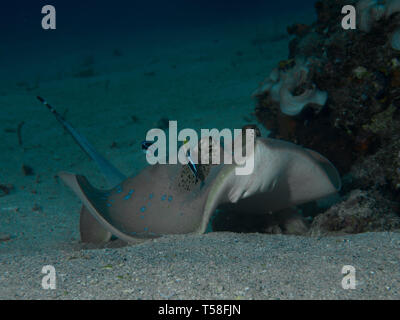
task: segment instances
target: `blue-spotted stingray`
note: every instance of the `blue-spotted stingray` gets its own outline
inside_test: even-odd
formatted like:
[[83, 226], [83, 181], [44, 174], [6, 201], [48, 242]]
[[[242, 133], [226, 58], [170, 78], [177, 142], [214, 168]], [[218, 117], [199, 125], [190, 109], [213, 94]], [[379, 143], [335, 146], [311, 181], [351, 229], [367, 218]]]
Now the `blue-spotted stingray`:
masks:
[[177, 164], [158, 164], [147, 167], [137, 175], [127, 178], [97, 152], [84, 137], [80, 134], [42, 98], [38, 97], [49, 109], [80, 146], [95, 162], [112, 188], [108, 190], [101, 190], [92, 186], [84, 176], [60, 171], [59, 175], [80, 199], [83, 204], [80, 215], [80, 235], [83, 242], [101, 243], [109, 241], [113, 235], [127, 242], [131, 243], [168, 234], [203, 234], [211, 217], [218, 206], [225, 204], [233, 204], [239, 212], [248, 213], [268, 214], [306, 202], [318, 199], [337, 192], [341, 186], [340, 176], [335, 168], [328, 160], [318, 153], [284, 141], [256, 136], [254, 150], [250, 156], [254, 158], [254, 169], [251, 175], [235, 175], [236, 164], [199, 165], [202, 175], [202, 182], [194, 178], [187, 165]]

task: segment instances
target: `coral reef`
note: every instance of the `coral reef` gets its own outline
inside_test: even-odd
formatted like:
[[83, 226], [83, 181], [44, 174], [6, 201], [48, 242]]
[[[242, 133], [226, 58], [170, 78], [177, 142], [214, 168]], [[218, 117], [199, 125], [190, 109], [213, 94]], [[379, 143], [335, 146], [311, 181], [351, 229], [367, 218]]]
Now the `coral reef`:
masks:
[[321, 91], [316, 88], [315, 84], [311, 83], [308, 79], [309, 70], [306, 62], [300, 60], [294, 61], [294, 68], [286, 69], [290, 65], [292, 61], [282, 61], [280, 64], [279, 69], [274, 69], [263, 85], [262, 88], [255, 93], [256, 95], [263, 92], [268, 91], [273, 102], [279, 103], [280, 108], [282, 113], [291, 116], [299, 115], [306, 105], [311, 105], [324, 106], [327, 99], [327, 93]]
[[[288, 59], [281, 61], [254, 94], [256, 101], [256, 114], [258, 121], [271, 131], [272, 137], [288, 140], [319, 152], [331, 160], [345, 178], [342, 194], [357, 188], [370, 193], [372, 198], [378, 194], [382, 195], [375, 199], [378, 203], [388, 201], [400, 202], [400, 0], [381, 1], [369, 0], [352, 1], [336, 0], [326, 0], [316, 2], [317, 21], [308, 26], [298, 23], [288, 27], [288, 32], [291, 36]], [[341, 27], [342, 7], [349, 4], [354, 5], [357, 11], [357, 30], [345, 30]], [[302, 105], [295, 103], [310, 95], [313, 89], [314, 93], [325, 94], [325, 99], [307, 101]], [[392, 212], [399, 214], [400, 210], [397, 206]], [[290, 99], [283, 99], [281, 94], [285, 94]], [[367, 231], [367, 227], [358, 230]]]
[[379, 1], [377, 0], [359, 0], [356, 5], [356, 9], [358, 16], [358, 21], [360, 29], [365, 32], [370, 32], [374, 25], [380, 22], [383, 18], [388, 18], [394, 14], [400, 12], [400, 1], [396, 0]]
[[315, 217], [310, 227], [309, 234], [313, 236], [348, 234], [377, 231], [386, 231], [400, 229], [400, 217], [394, 213], [397, 205], [389, 201], [376, 194], [372, 195], [366, 191], [354, 190], [349, 195], [346, 200], [332, 207], [324, 213]]
[[391, 37], [391, 45], [392, 49], [400, 51], [400, 28], [397, 28], [393, 33]]

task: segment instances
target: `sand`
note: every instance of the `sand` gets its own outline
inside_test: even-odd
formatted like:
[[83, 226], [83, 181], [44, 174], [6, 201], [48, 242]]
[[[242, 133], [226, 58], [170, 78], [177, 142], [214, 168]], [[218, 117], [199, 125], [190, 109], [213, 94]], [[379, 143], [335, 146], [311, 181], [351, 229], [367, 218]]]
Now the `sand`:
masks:
[[[253, 115], [254, 105], [251, 94], [279, 61], [287, 57], [288, 38], [285, 34], [286, 26], [295, 21], [309, 21], [314, 17], [308, 11], [294, 16], [211, 26], [175, 32], [172, 39], [169, 32], [153, 34], [116, 37], [113, 41], [101, 41], [101, 37], [90, 42], [78, 37], [73, 50], [61, 40], [52, 44], [46, 54], [37, 54], [32, 48], [38, 45], [28, 39], [18, 44], [19, 48], [7, 56], [1, 51], [0, 67], [4, 74], [0, 81], [0, 138], [1, 144], [0, 167], [0, 184], [11, 184], [15, 187], [10, 194], [0, 197], [0, 299], [375, 299], [398, 299], [400, 290], [399, 233], [372, 233], [342, 237], [314, 238], [277, 235], [241, 234], [218, 232], [195, 236], [189, 235], [169, 236], [133, 246], [122, 246], [118, 241], [109, 248], [89, 248], [79, 244], [79, 200], [55, 177], [58, 171], [63, 170], [85, 174], [95, 186], [107, 186], [94, 165], [63, 130], [52, 116], [36, 99], [36, 95], [42, 95], [55, 107], [105, 156], [125, 174], [136, 174], [147, 164], [139, 146], [147, 131], [155, 126], [162, 116], [177, 121], [179, 128], [240, 128], [243, 124], [256, 121]], [[357, 287], [354, 291], [341, 289], [342, 266], [352, 264], [357, 270]], [[45, 290], [41, 288], [42, 266], [52, 264], [57, 272], [57, 290]], [[24, 163], [33, 169], [33, 175], [25, 176], [22, 169]], [[18, 137], [18, 125], [21, 129], [21, 146]]]
[[[341, 237], [312, 238], [276, 235], [221, 233], [193, 236], [186, 235], [168, 236], [130, 247], [89, 250], [44, 250], [39, 253], [18, 256], [3, 253], [0, 265], [1, 284], [0, 299], [239, 299], [399, 299], [400, 291], [399, 247], [400, 243], [400, 233], [370, 233]], [[46, 290], [42, 289], [42, 268], [46, 265], [53, 265], [56, 271], [56, 290]], [[356, 289], [342, 289], [342, 269], [346, 264], [355, 267]]]

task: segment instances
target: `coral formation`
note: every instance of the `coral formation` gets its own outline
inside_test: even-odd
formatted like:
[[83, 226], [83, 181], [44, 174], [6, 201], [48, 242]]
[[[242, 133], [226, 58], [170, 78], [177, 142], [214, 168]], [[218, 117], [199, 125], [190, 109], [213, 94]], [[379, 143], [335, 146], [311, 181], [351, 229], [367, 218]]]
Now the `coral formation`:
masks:
[[312, 104], [320, 106], [324, 106], [327, 99], [327, 93], [317, 89], [314, 83], [309, 82], [308, 78], [309, 70], [306, 63], [300, 60], [294, 61], [294, 67], [287, 69], [287, 67], [291, 65], [291, 60], [287, 61], [282, 61], [280, 64], [279, 69], [274, 69], [264, 83], [261, 89], [256, 92], [256, 95], [261, 94], [266, 94], [266, 91], [270, 96], [272, 101], [278, 103], [283, 114], [294, 116], [300, 113], [305, 106]]
[[356, 9], [358, 16], [358, 20], [360, 29], [365, 32], [370, 32], [374, 25], [381, 21], [382, 19], [390, 17], [396, 13], [400, 12], [400, 0], [389, 0], [385, 1], [371, 0], [361, 0], [356, 4]]
[[310, 32], [311, 27], [305, 24], [304, 24], [297, 23], [293, 25], [288, 27], [287, 30], [289, 35], [297, 35], [295, 36], [301, 37], [305, 35], [309, 32]]
[[400, 28], [397, 28], [393, 33], [391, 37], [391, 45], [392, 49], [400, 51]]
[[371, 195], [367, 192], [359, 190], [355, 190], [351, 192], [346, 200], [332, 207], [324, 213], [317, 216], [313, 221], [308, 234], [315, 236], [329, 235], [348, 234], [376, 231], [384, 231], [400, 229], [400, 217], [392, 211], [395, 204], [385, 199], [376, 199], [377, 195]]
[[[306, 28], [298, 23], [287, 29], [292, 36], [289, 46], [289, 59], [281, 61], [255, 94], [257, 119], [270, 131], [272, 137], [288, 140], [319, 152], [331, 160], [346, 179], [342, 193], [343, 195], [355, 188], [368, 192], [372, 198], [379, 193], [383, 196], [373, 199], [379, 203], [389, 201], [400, 202], [400, 50], [400, 0], [385, 1], [367, 0], [356, 1], [332, 0], [316, 2], [317, 20]], [[349, 4], [354, 5], [357, 11], [357, 30], [345, 30], [341, 27], [342, 7]], [[325, 99], [315, 100], [301, 106], [294, 104], [309, 94], [314, 88], [315, 92], [326, 94]], [[397, 206], [393, 212], [400, 213]], [[285, 91], [286, 97], [281, 99]]]

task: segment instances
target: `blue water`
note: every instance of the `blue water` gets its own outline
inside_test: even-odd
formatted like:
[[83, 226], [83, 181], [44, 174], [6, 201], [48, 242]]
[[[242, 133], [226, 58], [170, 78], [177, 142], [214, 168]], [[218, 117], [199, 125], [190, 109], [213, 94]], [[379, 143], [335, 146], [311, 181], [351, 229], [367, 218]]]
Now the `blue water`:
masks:
[[297, 12], [308, 8], [312, 8], [315, 2], [314, 0], [290, 1], [244, 0], [211, 0], [205, 1], [193, 0], [123, 1], [119, 0], [113, 1], [88, 0], [82, 1], [75, 0], [67, 1], [63, 0], [43, 1], [3, 1], [1, 5], [2, 17], [0, 24], [3, 34], [7, 35], [11, 32], [20, 33], [26, 33], [28, 28], [37, 29], [40, 25], [41, 7], [51, 3], [57, 10], [59, 24], [57, 28], [60, 33], [67, 33], [72, 29], [83, 31], [99, 31], [97, 32], [116, 30], [120, 28], [126, 28], [131, 31], [137, 28], [178, 25], [182, 27], [195, 24], [205, 24], [216, 21], [223, 22], [230, 19], [242, 19], [281, 14], [287, 12]]
[[[266, 19], [288, 13], [312, 9], [315, 1], [311, 0], [297, 1], [235, 0], [221, 0], [195, 1], [191, 0], [153, 1], [105, 1], [87, 0], [83, 1], [73, 0], [69, 1], [61, 0], [49, 1], [7, 1], [2, 1], [0, 7], [2, 14], [0, 21], [1, 38], [11, 40], [10, 43], [17, 43], [22, 40], [31, 39], [37, 40], [41, 45], [41, 50], [52, 50], [52, 42], [62, 38], [74, 47], [74, 37], [79, 36], [89, 37], [95, 35], [102, 35], [104, 42], [109, 38], [123, 34], [128, 34], [132, 36], [138, 33], [146, 33], [150, 30], [181, 29], [225, 23], [235, 21], [240, 22], [253, 19]], [[57, 18], [57, 31], [45, 32], [41, 29], [41, 7], [47, 4], [51, 4], [56, 8]]]
[[[10, 80], [14, 82], [22, 82], [29, 69], [43, 79], [48, 75], [54, 79], [56, 71], [63, 62], [56, 60], [62, 55], [73, 55], [84, 50], [100, 53], [109, 45], [109, 50], [118, 47], [124, 50], [124, 44], [140, 52], [144, 41], [156, 43], [170, 39], [181, 38], [183, 42], [195, 41], [199, 34], [198, 29], [208, 28], [206, 36], [213, 40], [214, 34], [212, 30], [218, 30], [229, 24], [239, 26], [258, 21], [262, 24], [270, 19], [276, 19], [287, 14], [307, 11], [313, 12], [314, 1], [267, 1], [257, 0], [247, 1], [241, 0], [225, 1], [221, 0], [195, 1], [190, 0], [156, 1], [76, 1], [49, 1], [2, 1], [0, 8], [2, 15], [0, 21], [0, 32], [2, 43], [0, 50], [0, 82]], [[41, 7], [51, 3], [56, 9], [56, 30], [42, 30], [41, 25], [42, 16]], [[255, 35], [249, 34], [249, 41]], [[97, 55], [97, 63], [102, 58]]]

